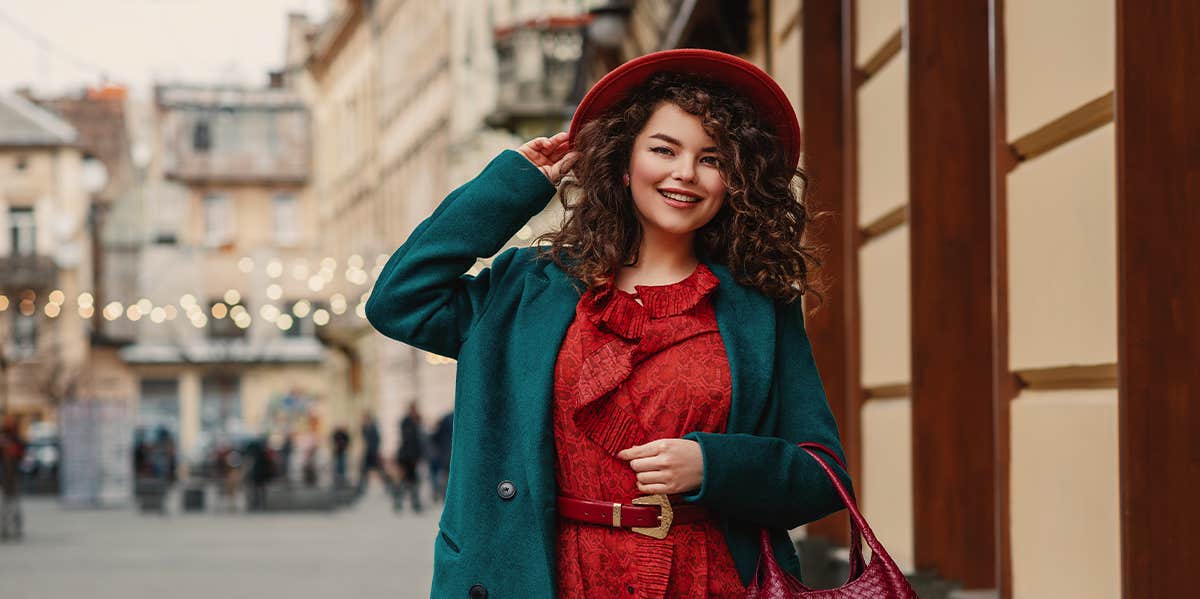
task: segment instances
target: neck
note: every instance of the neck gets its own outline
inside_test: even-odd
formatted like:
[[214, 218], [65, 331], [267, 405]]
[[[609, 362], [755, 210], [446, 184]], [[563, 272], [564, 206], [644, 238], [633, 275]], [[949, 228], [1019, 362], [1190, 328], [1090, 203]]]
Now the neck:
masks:
[[629, 281], [636, 281], [640, 284], [668, 284], [685, 278], [695, 270], [699, 261], [694, 248], [694, 232], [683, 236], [672, 235], [643, 228], [643, 235], [637, 265], [623, 267], [618, 279]]

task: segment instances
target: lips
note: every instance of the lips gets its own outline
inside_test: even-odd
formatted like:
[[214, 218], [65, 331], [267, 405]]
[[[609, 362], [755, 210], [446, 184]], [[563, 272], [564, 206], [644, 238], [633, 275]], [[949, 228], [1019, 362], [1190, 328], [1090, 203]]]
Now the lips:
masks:
[[676, 190], [661, 190], [660, 188], [659, 192], [663, 197], [675, 203], [690, 204], [694, 204], [699, 202], [703, 199], [700, 196], [693, 194]]

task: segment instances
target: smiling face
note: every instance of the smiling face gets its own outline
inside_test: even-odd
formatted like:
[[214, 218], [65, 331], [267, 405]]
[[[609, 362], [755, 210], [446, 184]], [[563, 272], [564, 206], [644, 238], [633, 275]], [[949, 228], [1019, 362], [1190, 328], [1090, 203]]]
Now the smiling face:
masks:
[[671, 103], [663, 103], [658, 106], [634, 141], [629, 167], [629, 184], [640, 224], [646, 236], [662, 234], [681, 237], [681, 241], [690, 242], [695, 232], [715, 217], [725, 201], [726, 187], [720, 168], [719, 156], [715, 141], [705, 132], [698, 117], [688, 113]]

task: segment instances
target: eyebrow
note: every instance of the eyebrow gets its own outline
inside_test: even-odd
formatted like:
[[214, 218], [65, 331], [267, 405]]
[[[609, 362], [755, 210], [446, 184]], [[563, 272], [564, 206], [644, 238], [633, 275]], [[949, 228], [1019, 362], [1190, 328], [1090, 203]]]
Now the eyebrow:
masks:
[[[654, 133], [649, 137], [662, 140], [668, 143], [678, 146], [684, 145], [678, 140], [664, 133]], [[707, 152], [716, 153], [720, 150], [715, 146], [710, 146], [702, 149], [702, 152]]]

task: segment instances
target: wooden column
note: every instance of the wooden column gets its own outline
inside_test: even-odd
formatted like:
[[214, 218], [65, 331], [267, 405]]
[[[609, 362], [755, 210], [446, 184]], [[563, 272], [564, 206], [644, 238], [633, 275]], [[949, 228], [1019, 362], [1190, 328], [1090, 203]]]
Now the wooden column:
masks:
[[[848, 266], [855, 260], [855, 213], [845, 191], [845, 163], [847, 147], [845, 129], [847, 114], [844, 96], [848, 73], [843, 37], [843, 8], [841, 2], [809, 2], [802, 9], [803, 115], [804, 169], [809, 177], [811, 212], [826, 215], [814, 222], [809, 239], [824, 249], [822, 268], [818, 272], [824, 284], [823, 301], [818, 310], [809, 312], [806, 324], [830, 406], [838, 423], [852, 475], [858, 472], [858, 398], [860, 391], [856, 374], [852, 374], [851, 338], [858, 339], [849, 325], [858, 278], [849, 276]], [[809, 525], [808, 533], [844, 544], [848, 543], [848, 521], [844, 512]]]
[[1007, 181], [1009, 174], [1018, 164], [1007, 139], [1006, 69], [1004, 13], [1004, 0], [989, 0], [989, 26], [991, 33], [990, 101], [992, 121], [990, 141], [992, 147], [991, 200], [992, 230], [991, 243], [993, 310], [992, 400], [995, 426], [994, 447], [995, 478], [994, 496], [996, 515], [994, 526], [996, 551], [995, 558], [996, 585], [1000, 599], [1011, 599], [1011, 517], [1009, 496], [1010, 464], [1010, 403], [1017, 393], [1015, 380], [1010, 371], [1008, 339], [1009, 335], [1007, 257]]
[[991, 170], [992, 166], [988, 3], [956, 0], [908, 0], [909, 143], [910, 197], [909, 211], [911, 274], [913, 472], [915, 555], [917, 569], [933, 569], [944, 579], [962, 583], [966, 588], [992, 588], [995, 583], [995, 540], [993, 367], [992, 264]]
[[1200, 556], [1200, 458], [1200, 367], [1200, 178], [1200, 78], [1200, 3], [1190, 0], [1161, 0], [1150, 3], [1133, 0], [1117, 0], [1116, 146], [1117, 159], [1119, 416], [1123, 596], [1129, 598], [1179, 597], [1195, 595], [1194, 571]]

